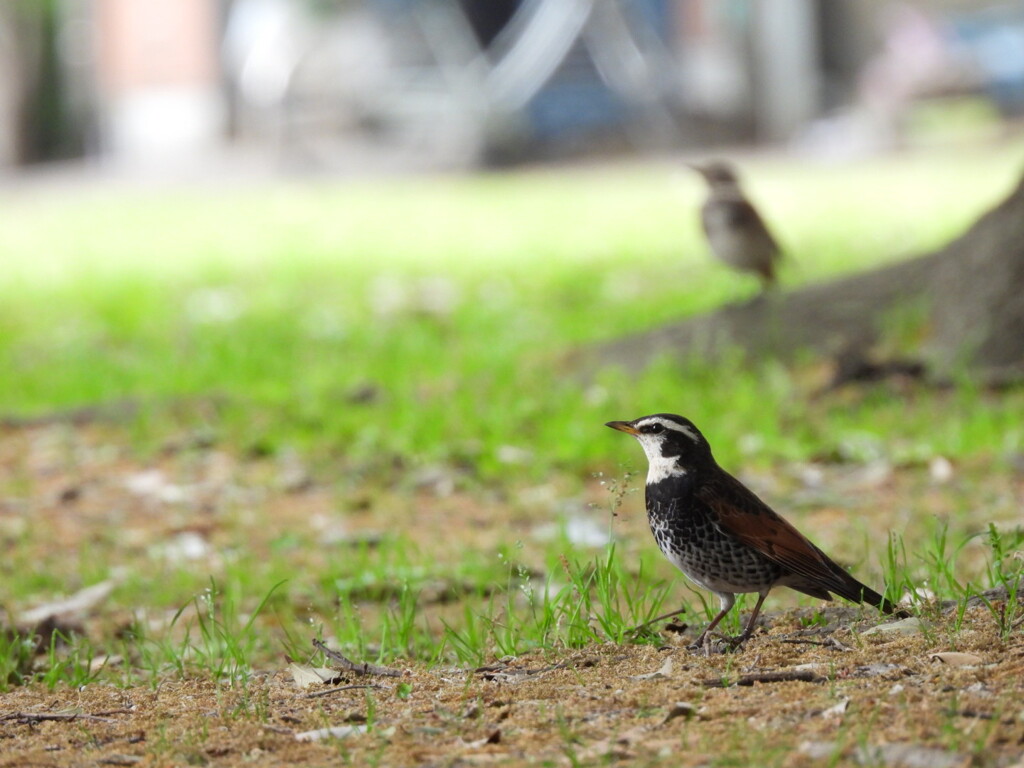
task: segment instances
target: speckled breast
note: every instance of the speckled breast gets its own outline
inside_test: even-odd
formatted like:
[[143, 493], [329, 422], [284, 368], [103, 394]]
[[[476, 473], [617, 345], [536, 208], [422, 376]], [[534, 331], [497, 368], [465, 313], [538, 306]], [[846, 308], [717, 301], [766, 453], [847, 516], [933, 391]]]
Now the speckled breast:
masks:
[[664, 514], [662, 504], [654, 504], [647, 510], [650, 528], [659, 547], [668, 559], [696, 584], [716, 593], [736, 593], [759, 592], [772, 586], [783, 575], [783, 568], [721, 530], [705, 514], [681, 512], [673, 503], [671, 514]]

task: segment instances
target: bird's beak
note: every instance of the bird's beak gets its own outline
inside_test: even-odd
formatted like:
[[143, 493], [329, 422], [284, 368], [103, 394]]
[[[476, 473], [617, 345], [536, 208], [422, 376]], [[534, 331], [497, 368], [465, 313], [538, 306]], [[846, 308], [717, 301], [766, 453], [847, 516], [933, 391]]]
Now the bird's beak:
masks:
[[621, 421], [613, 421], [606, 423], [606, 426], [626, 433], [635, 436], [639, 434], [638, 430], [632, 426], [629, 422]]

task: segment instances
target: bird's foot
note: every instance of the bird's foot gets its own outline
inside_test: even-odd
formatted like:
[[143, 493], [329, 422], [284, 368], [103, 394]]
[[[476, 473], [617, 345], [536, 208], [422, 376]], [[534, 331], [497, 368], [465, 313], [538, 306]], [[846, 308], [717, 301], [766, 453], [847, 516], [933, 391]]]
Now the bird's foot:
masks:
[[703, 652], [705, 656], [709, 656], [713, 653], [722, 653], [738, 651], [751, 635], [747, 633], [732, 637], [716, 632], [705, 632], [692, 644], [688, 646], [689, 650], [696, 652]]
[[738, 650], [746, 641], [750, 639], [751, 634], [744, 632], [737, 636], [732, 637], [714, 633], [717, 638], [721, 641], [723, 645], [727, 647], [731, 650]]

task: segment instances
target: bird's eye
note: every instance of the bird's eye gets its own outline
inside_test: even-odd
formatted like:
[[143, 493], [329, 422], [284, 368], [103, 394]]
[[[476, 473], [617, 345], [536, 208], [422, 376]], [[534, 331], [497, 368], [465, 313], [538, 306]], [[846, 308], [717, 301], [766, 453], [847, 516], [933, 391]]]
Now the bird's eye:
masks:
[[659, 434], [663, 432], [664, 428], [662, 424], [658, 423], [653, 423], [647, 427], [645, 431], [652, 434]]

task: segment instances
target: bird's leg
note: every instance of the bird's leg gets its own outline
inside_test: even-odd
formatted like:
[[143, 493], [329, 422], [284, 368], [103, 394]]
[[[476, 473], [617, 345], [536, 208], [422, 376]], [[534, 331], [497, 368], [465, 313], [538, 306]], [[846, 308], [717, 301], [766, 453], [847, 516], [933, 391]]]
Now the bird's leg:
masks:
[[759, 613], [765, 599], [767, 598], [768, 591], [760, 593], [757, 601], [742, 633], [737, 637], [728, 639], [728, 641], [733, 647], [737, 647], [743, 643], [752, 636]]
[[767, 596], [768, 591], [760, 593], [757, 601], [741, 635], [730, 637], [710, 632], [713, 628], [724, 615], [724, 612], [715, 618], [701, 637], [701, 640], [705, 640], [705, 636], [711, 634], [724, 641], [724, 643], [733, 649], [737, 648], [747, 641], [752, 635], [763, 603]]
[[728, 593], [723, 593], [718, 595], [721, 608], [719, 612], [711, 621], [706, 628], [689, 648], [691, 650], [695, 650], [706, 649], [708, 636], [733, 607], [735, 600], [735, 595]]
[[648, 628], [654, 624], [665, 619], [672, 618], [687, 611], [686, 605], [678, 609], [670, 612], [650, 620], [633, 628], [628, 631], [629, 634], [636, 634]]

